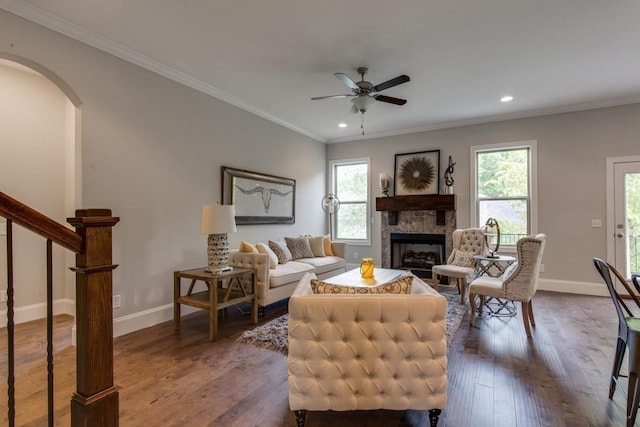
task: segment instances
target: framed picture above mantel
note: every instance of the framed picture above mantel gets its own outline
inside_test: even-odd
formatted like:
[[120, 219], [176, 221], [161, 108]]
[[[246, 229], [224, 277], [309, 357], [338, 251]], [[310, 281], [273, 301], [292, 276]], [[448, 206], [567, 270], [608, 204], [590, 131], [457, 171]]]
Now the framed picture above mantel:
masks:
[[222, 203], [235, 205], [236, 224], [240, 225], [257, 224], [293, 224], [295, 220], [295, 193], [296, 181], [292, 179], [222, 166]]
[[394, 181], [395, 190], [394, 193], [397, 196], [410, 195], [421, 195], [438, 194], [440, 186], [440, 150], [395, 154]]

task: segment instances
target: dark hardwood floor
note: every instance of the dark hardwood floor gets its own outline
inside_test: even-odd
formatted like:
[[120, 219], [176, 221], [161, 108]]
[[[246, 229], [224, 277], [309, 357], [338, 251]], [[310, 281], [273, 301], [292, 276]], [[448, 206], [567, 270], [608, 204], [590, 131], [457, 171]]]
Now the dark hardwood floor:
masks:
[[[533, 340], [527, 340], [521, 318], [482, 318], [470, 329], [466, 316], [449, 349], [448, 371], [449, 375], [448, 404], [441, 416], [439, 426], [460, 427], [511, 426], [624, 426], [625, 404], [624, 394], [618, 390], [612, 402], [606, 397], [617, 329], [617, 319], [610, 298], [539, 292], [533, 302], [537, 325], [533, 332]], [[287, 356], [235, 341], [242, 331], [251, 327], [248, 317], [231, 308], [227, 317], [220, 320], [220, 340], [209, 343], [206, 314], [201, 312], [184, 317], [181, 332], [174, 332], [171, 321], [115, 339], [115, 379], [120, 391], [120, 426], [295, 426], [295, 418], [287, 406]], [[16, 370], [17, 426], [46, 426], [46, 341], [44, 320], [17, 325], [17, 365]], [[58, 315], [55, 319], [55, 425], [70, 426], [70, 399], [75, 383], [75, 349], [70, 346], [72, 317]], [[426, 413], [419, 411], [346, 412], [308, 413], [307, 426], [429, 426]], [[7, 425], [6, 378], [6, 328], [0, 331], [0, 373], [1, 377], [0, 425]], [[286, 304], [268, 311], [261, 323], [285, 313]]]

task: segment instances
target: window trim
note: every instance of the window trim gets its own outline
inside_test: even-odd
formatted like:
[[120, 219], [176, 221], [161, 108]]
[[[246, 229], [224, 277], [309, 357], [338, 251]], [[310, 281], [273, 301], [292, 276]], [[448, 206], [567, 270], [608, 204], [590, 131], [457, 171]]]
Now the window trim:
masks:
[[360, 164], [365, 163], [367, 166], [367, 177], [366, 182], [367, 184], [365, 205], [366, 209], [366, 218], [365, 222], [366, 230], [366, 239], [337, 239], [337, 218], [334, 219], [333, 224], [333, 230], [331, 230], [332, 225], [329, 223], [330, 232], [336, 242], [346, 243], [347, 245], [371, 246], [371, 222], [369, 219], [371, 216], [371, 187], [370, 183], [371, 175], [371, 157], [359, 157], [361, 158], [342, 159], [332, 160], [328, 162], [329, 168], [329, 193], [337, 194], [336, 188], [335, 171], [336, 166], [343, 166], [353, 164]]
[[[529, 148], [529, 212], [528, 210], [529, 231], [530, 235], [536, 235], [538, 232], [538, 207], [537, 184], [537, 140], [520, 141], [479, 145], [474, 145], [470, 147], [470, 224], [475, 227], [479, 227], [483, 225], [478, 223], [477, 213], [478, 209], [476, 172], [477, 153], [489, 151], [503, 151], [512, 149], [525, 148]], [[505, 252], [515, 252], [515, 246], [511, 245], [501, 245], [501, 253], [504, 246]]]

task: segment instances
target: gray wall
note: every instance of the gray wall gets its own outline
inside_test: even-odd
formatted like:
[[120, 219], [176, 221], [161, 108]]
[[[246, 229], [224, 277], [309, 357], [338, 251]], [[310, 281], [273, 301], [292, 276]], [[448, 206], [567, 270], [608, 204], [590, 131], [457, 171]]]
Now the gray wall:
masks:
[[[325, 145], [165, 78], [8, 13], [0, 13], [0, 53], [19, 56], [39, 64], [57, 74], [81, 99], [82, 207], [110, 208], [122, 220], [114, 229], [114, 262], [120, 266], [114, 271], [114, 294], [122, 295], [122, 307], [113, 313], [116, 318], [138, 316], [136, 328], [171, 318], [173, 271], [206, 265], [206, 237], [199, 234], [201, 204], [221, 201], [221, 165], [282, 176], [297, 180], [295, 225], [238, 226], [238, 233], [229, 235], [231, 246], [236, 248], [240, 240], [255, 242], [288, 235], [321, 234], [325, 231], [325, 215], [318, 205], [325, 189]], [[116, 320], [116, 334], [132, 329]], [[41, 184], [48, 185], [47, 179], [43, 177]], [[3, 155], [2, 162], [12, 161]]]
[[[606, 225], [606, 157], [640, 155], [640, 103], [624, 106], [447, 129], [379, 139], [328, 145], [327, 160], [333, 160], [371, 155], [373, 197], [378, 197], [378, 178], [380, 171], [393, 175], [395, 153], [440, 149], [442, 174], [450, 154], [456, 163], [454, 177], [454, 191], [457, 196], [457, 225], [464, 228], [470, 225], [470, 146], [528, 140], [538, 140], [538, 230], [549, 235], [544, 257], [545, 272], [541, 274], [547, 288], [561, 289], [568, 284], [601, 283], [592, 264], [593, 256], [606, 257], [606, 228], [591, 228], [591, 219], [600, 218]], [[372, 234], [373, 240], [370, 249], [351, 245], [348, 249], [350, 261], [354, 262], [353, 252], [357, 251], [360, 256], [372, 256], [377, 259], [380, 255], [380, 213], [375, 211], [375, 200], [372, 209], [375, 222]]]

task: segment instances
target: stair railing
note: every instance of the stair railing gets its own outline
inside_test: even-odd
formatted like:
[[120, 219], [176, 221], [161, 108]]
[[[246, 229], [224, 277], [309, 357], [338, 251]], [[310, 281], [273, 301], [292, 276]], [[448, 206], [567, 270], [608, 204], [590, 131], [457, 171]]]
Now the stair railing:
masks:
[[112, 271], [118, 266], [112, 264], [112, 227], [119, 221], [119, 217], [112, 217], [110, 209], [90, 209], [76, 210], [74, 218], [67, 218], [68, 222], [76, 228], [75, 232], [5, 194], [0, 191], [0, 216], [6, 218], [7, 262], [7, 345], [8, 421], [10, 427], [15, 426], [15, 375], [13, 247], [13, 223], [46, 238], [47, 264], [47, 340], [48, 426], [54, 426], [53, 387], [53, 315], [52, 244], [56, 243], [76, 254], [76, 266], [72, 268], [76, 275], [76, 390], [71, 399], [71, 426], [118, 426], [118, 392], [113, 380], [113, 325], [112, 300]]

